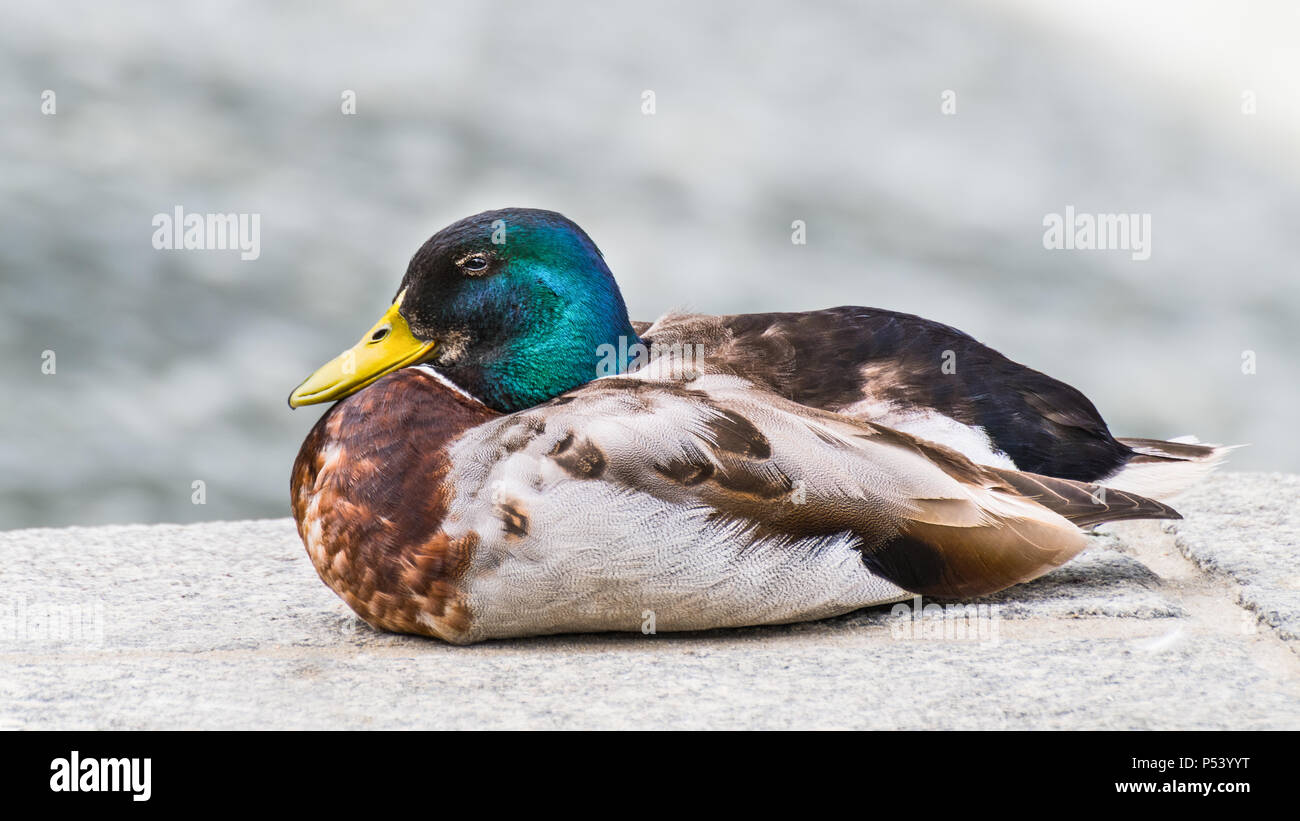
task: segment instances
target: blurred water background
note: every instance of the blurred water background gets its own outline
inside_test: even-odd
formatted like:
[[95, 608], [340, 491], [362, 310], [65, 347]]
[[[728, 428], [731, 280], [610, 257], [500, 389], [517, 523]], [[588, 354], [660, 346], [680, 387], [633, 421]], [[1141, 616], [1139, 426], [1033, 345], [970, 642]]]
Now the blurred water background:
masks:
[[[1295, 323], [1300, 319], [1300, 122], [1296, 11], [1292, 3], [905, 3], [348, 3], [5, 3], [0, 38], [0, 527], [287, 516], [288, 469], [319, 408], [288, 411], [285, 396], [314, 367], [354, 342], [386, 306], [411, 254], [433, 230], [478, 210], [519, 204], [560, 210], [584, 226], [602, 248], [637, 319], [677, 306], [722, 313], [864, 304], [919, 313], [960, 327], [1012, 357], [1070, 382], [1092, 397], [1117, 433], [1253, 444], [1233, 457], [1232, 468], [1300, 471]], [[180, 204], [187, 212], [260, 213], [262, 256], [153, 250], [151, 218]], [[1152, 214], [1152, 258], [1138, 263], [1126, 251], [1044, 251], [1042, 218], [1070, 205], [1082, 212]], [[807, 221], [807, 245], [789, 242], [794, 219]], [[356, 91], [357, 115], [341, 114], [342, 91]], [[56, 115], [40, 113], [43, 90], [56, 91]], [[193, 481], [206, 482], [206, 505], [192, 504]], [[1255, 351], [1257, 374], [1242, 374], [1243, 351]], [[941, 113], [943, 91], [956, 92], [956, 114]], [[43, 351], [56, 352], [56, 374], [41, 373]], [[655, 91], [656, 113], [642, 114], [642, 91]], [[1243, 114], [1243, 92], [1255, 94], [1257, 114]]]

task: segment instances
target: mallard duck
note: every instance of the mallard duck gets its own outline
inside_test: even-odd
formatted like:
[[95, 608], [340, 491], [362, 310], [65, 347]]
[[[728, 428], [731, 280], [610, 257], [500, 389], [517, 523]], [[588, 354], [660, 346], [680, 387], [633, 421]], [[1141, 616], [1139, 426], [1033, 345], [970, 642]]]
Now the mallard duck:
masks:
[[1077, 389], [1011, 360], [957, 329], [913, 315], [865, 307], [840, 307], [817, 311], [716, 316], [672, 313], [652, 323], [630, 321], [622, 295], [597, 246], [578, 225], [556, 212], [520, 208], [483, 212], [436, 232], [413, 256], [390, 309], [357, 346], [308, 378], [290, 397], [291, 407], [339, 399], [400, 367], [429, 362], [461, 388], [497, 412], [513, 412], [532, 407], [608, 373], [637, 367], [642, 361], [628, 352], [662, 350], [700, 353], [690, 364], [701, 371], [735, 375], [802, 405], [884, 425], [957, 450], [978, 463], [1116, 487], [1164, 499], [1196, 481], [1220, 461], [1226, 449], [1194, 442], [1113, 437], [1094, 405]]
[[[1026, 430], [1003, 435], [1064, 472], [1099, 472], [1094, 454], [1068, 460], [1068, 448], [1048, 435], [1057, 430], [1086, 450], [1102, 438], [1137, 462], [1143, 455], [1111, 438], [1091, 404], [1076, 391], [1004, 358], [952, 329], [915, 317], [867, 309], [725, 317], [677, 316], [634, 325], [595, 244], [574, 224], [551, 212], [512, 210], [478, 215], [439, 232], [415, 256], [388, 311], [358, 344], [308, 378], [290, 397], [292, 407], [338, 399], [305, 440], [291, 474], [291, 499], [297, 527], [317, 572], [364, 620], [381, 629], [430, 635], [456, 643], [549, 633], [618, 630], [688, 630], [811, 620], [918, 595], [968, 599], [1034, 578], [1069, 560], [1087, 544], [1081, 527], [1130, 518], [1177, 518], [1173, 508], [1133, 492], [1025, 471], [977, 424], [953, 439], [968, 447], [977, 433], [992, 445], [972, 459], [942, 441], [871, 420], [872, 415], [905, 422], [906, 413], [942, 417], [955, 427], [964, 413], [1015, 405]], [[899, 376], [938, 345], [955, 346], [972, 362], [992, 363], [1002, 376], [926, 387], [917, 375]], [[653, 343], [704, 348], [683, 370], [673, 358], [625, 354]], [[855, 379], [844, 381], [829, 354], [842, 346]], [[1150, 459], [1205, 461], [1204, 446], [1188, 445], [1185, 456], [1150, 455]], [[871, 342], [850, 344], [856, 330], [868, 330]], [[1011, 396], [989, 399], [994, 384]], [[1080, 437], [1088, 425], [1105, 437]]]
[[499, 414], [426, 364], [388, 374], [325, 412], [304, 442], [292, 471], [291, 498], [299, 533], [321, 578], [367, 623], [384, 630], [429, 635], [455, 643], [563, 632], [692, 630], [819, 619], [915, 595], [972, 598], [1036, 577], [1077, 555], [1087, 542], [1080, 528], [1113, 519], [1178, 517], [1163, 503], [1099, 486], [976, 464], [955, 451], [879, 425], [795, 403], [731, 374], [661, 375], [653, 365], [627, 375], [600, 378], [522, 412]]

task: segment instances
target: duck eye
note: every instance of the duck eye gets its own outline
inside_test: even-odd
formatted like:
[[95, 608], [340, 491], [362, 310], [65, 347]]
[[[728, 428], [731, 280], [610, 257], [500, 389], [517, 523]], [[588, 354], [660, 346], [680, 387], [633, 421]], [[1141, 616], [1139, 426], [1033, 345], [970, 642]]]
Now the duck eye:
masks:
[[384, 327], [376, 330], [372, 335], [370, 341], [373, 342], [378, 342], [385, 338], [389, 333], [391, 329], [390, 327]]
[[476, 254], [467, 258], [462, 261], [461, 265], [465, 270], [477, 272], [485, 270], [488, 266], [488, 262], [485, 256]]

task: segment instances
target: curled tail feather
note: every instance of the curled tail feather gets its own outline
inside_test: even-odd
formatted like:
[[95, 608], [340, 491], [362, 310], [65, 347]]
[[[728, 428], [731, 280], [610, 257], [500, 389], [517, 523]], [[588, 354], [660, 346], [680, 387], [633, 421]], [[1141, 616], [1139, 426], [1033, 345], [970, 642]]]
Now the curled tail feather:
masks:
[[1134, 451], [1134, 455], [1114, 473], [1098, 482], [1113, 490], [1127, 491], [1156, 499], [1167, 500], [1190, 488], [1214, 470], [1236, 446], [1199, 443], [1193, 436], [1168, 441], [1142, 438], [1118, 438], [1120, 442]]

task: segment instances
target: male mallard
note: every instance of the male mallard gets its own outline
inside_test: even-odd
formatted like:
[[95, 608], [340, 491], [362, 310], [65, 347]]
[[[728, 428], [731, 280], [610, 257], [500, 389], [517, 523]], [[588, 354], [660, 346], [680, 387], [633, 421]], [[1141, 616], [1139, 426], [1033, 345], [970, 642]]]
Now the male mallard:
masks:
[[954, 328], [913, 315], [862, 307], [839, 307], [819, 311], [718, 316], [671, 314], [652, 323], [630, 322], [621, 293], [598, 248], [580, 227], [558, 213], [533, 209], [506, 209], [470, 216], [436, 233], [413, 256], [391, 309], [357, 346], [311, 376], [289, 398], [293, 406], [340, 399], [395, 369], [426, 362], [435, 366], [458, 386], [496, 411], [513, 412], [537, 405], [608, 372], [611, 351], [617, 352], [616, 371], [633, 364], [622, 355], [635, 349], [702, 352], [692, 364], [704, 371], [738, 375], [800, 404], [892, 427], [956, 449], [978, 463], [1117, 487], [1163, 498], [1189, 485], [1219, 462], [1225, 449], [1209, 445], [1113, 437], [1093, 404], [1075, 388], [1013, 361]]
[[[440, 232], [417, 253], [389, 311], [356, 346], [307, 379], [289, 398], [294, 406], [348, 397], [323, 415], [304, 443], [293, 469], [291, 495], [299, 532], [322, 579], [373, 626], [458, 642], [555, 632], [640, 629], [650, 619], [660, 631], [812, 620], [918, 594], [952, 597], [979, 596], [1040, 575], [1073, 557], [1086, 543], [1079, 527], [1124, 518], [1177, 518], [1171, 508], [1131, 492], [1016, 471], [1012, 450], [1062, 472], [1110, 474], [1099, 461], [1175, 460], [1176, 455], [1142, 455], [1111, 438], [1092, 405], [1076, 391], [1006, 359], [952, 329], [905, 315], [866, 309], [734, 317], [678, 317], [634, 328], [596, 247], [576, 225], [550, 212], [504, 211], [475, 216]], [[893, 402], [907, 412], [940, 417], [992, 443], [982, 465], [941, 444], [871, 421], [872, 402]], [[679, 373], [668, 359], [594, 381], [610, 354], [664, 338], [705, 346], [705, 358]], [[967, 357], [966, 371], [993, 366], [998, 374], [935, 386], [907, 371], [935, 352], [929, 379], [941, 380], [936, 343]], [[1182, 458], [1207, 461], [1215, 451], [1189, 444]], [[1003, 423], [997, 435], [960, 417]], [[1085, 452], [1071, 460], [1069, 442]]]

